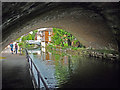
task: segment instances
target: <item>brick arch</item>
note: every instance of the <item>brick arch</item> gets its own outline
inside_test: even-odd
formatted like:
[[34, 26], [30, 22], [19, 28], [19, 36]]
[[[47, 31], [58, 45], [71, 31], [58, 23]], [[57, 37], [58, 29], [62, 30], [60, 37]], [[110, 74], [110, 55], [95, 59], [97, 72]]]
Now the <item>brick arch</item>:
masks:
[[8, 28], [4, 29], [8, 32], [4, 34], [3, 33], [2, 50], [6, 46], [12, 41], [13, 41], [25, 33], [27, 33], [33, 30], [35, 30], [41, 28], [53, 28], [51, 27], [59, 28], [63, 29], [69, 32], [74, 35], [77, 39], [87, 47], [92, 47], [98, 49], [102, 49], [106, 48], [113, 49], [117, 50], [117, 44], [114, 37], [112, 32], [108, 26], [103, 18], [98, 14], [90, 10], [84, 10], [78, 7], [76, 7], [65, 9], [61, 7], [62, 8], [56, 8], [39, 15], [35, 16], [27, 21], [28, 17], [29, 18], [31, 17], [29, 15], [24, 18], [23, 16], [22, 19], [17, 21]]

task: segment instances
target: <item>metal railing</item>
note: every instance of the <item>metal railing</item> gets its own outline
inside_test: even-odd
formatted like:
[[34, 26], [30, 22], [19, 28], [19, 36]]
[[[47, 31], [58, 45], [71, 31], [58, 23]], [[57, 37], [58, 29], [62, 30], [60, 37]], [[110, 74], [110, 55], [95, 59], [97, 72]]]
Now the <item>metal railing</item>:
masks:
[[[31, 74], [32, 80], [33, 81], [33, 84], [35, 89], [40, 89], [40, 81], [42, 81], [42, 82], [46, 90], [48, 90], [48, 87], [42, 76], [41, 75], [35, 64], [29, 55], [27, 49], [24, 50], [26, 51], [26, 58], [29, 64], [29, 69]], [[33, 67], [35, 68], [36, 71], [37, 71], [37, 81], [36, 80], [33, 72]], [[38, 81], [38, 82], [37, 82]]]

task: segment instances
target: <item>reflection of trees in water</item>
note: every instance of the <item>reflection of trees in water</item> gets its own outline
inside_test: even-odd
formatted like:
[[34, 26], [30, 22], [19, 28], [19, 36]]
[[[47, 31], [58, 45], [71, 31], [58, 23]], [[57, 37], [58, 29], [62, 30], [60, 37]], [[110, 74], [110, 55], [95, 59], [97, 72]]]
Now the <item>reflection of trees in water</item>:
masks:
[[[68, 87], [65, 85], [68, 85], [70, 87], [75, 87], [77, 84], [80, 88], [79, 84], [80, 86], [81, 85], [83, 84], [84, 87], [84, 85], [88, 84], [89, 79], [91, 80], [90, 85], [93, 83], [96, 85], [96, 83], [95, 84], [94, 81], [94, 80], [95, 78], [101, 80], [101, 78], [105, 79], [105, 81], [109, 80], [110, 79], [114, 81], [114, 79], [108, 77], [108, 75], [111, 77], [113, 77], [114, 74], [113, 75], [109, 75], [111, 74], [111, 69], [112, 71], [112, 73], [116, 72], [118, 69], [117, 70], [115, 69], [116, 67], [115, 68], [116, 64], [113, 68], [113, 64], [106, 63], [97, 58], [92, 58], [83, 56], [75, 55], [77, 56], [73, 55], [66, 55], [65, 53], [55, 52], [52, 53], [52, 50], [51, 52], [41, 53], [41, 57], [44, 58], [40, 60], [45, 60], [43, 61], [47, 62], [47, 65], [50, 66], [52, 62], [52, 67], [53, 65], [55, 69], [53, 70], [54, 72], [55, 78], [56, 76], [58, 86], [59, 88], [62, 87]], [[98, 84], [100, 83], [97, 84], [100, 85], [102, 83]], [[105, 84], [106, 84], [106, 83], [102, 82]], [[80, 85], [79, 83], [80, 83], [82, 83]], [[104, 78], [103, 76], [104, 74]], [[106, 82], [108, 83], [110, 82]], [[83, 83], [85, 83], [87, 84], [85, 84]], [[107, 71], [109, 72], [106, 72]], [[100, 77], [101, 76], [103, 77]], [[96, 82], [96, 79], [95, 81]], [[78, 80], [78, 83], [77, 82]]]
[[63, 53], [60, 53], [59, 51], [59, 55], [56, 51], [55, 53], [47, 52], [44, 53], [43, 51], [40, 56], [39, 54], [39, 58], [42, 58], [40, 59], [46, 62], [46, 65], [54, 65], [55, 67], [55, 73], [54, 73], [56, 78], [58, 82], [57, 82], [59, 87], [60, 87], [64, 84], [67, 83], [68, 79], [70, 79], [70, 76], [71, 78], [73, 74], [75, 69], [80, 65], [77, 64], [81, 61], [78, 60], [78, 57], [74, 56], [70, 56]]
[[73, 66], [75, 65], [73, 65], [75, 62], [71, 60], [71, 56], [65, 55], [61, 56], [60, 54], [54, 54], [53, 56], [55, 60], [55, 75], [58, 81], [58, 85], [60, 86], [68, 81], [66, 80], [68, 79], [72, 76], [73, 72]]
[[68, 66], [69, 74], [70, 76], [68, 77], [71, 77], [73, 70], [73, 68], [72, 70], [73, 65], [71, 61], [71, 57], [69, 55], [68, 58]]

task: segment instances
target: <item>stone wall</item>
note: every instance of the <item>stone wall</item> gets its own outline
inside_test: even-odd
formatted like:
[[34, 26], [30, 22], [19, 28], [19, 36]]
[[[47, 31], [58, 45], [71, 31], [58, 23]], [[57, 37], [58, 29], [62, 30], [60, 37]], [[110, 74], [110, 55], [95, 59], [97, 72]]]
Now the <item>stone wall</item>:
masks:
[[[119, 17], [119, 3], [29, 3], [31, 2], [27, 3], [23, 2], [25, 3], [3, 3], [3, 15], [2, 40], [1, 45], [3, 46], [2, 49], [3, 49], [12, 41], [13, 41], [22, 35], [30, 31], [41, 28], [52, 28], [52, 27], [64, 29], [73, 34], [81, 43], [87, 47], [90, 47], [98, 49], [103, 49], [105, 48], [118, 50], [118, 44], [116, 40], [117, 39], [119, 43], [119, 28], [120, 30], [119, 23], [120, 21], [118, 15]], [[117, 37], [116, 35], [117, 33]]]

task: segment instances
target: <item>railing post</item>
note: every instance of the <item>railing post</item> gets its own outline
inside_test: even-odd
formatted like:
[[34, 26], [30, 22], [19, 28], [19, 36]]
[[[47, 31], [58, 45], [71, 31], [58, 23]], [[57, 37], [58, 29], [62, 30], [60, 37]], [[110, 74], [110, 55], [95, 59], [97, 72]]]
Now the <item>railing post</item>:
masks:
[[40, 90], [40, 77], [39, 72], [37, 72], [38, 78], [38, 87]]
[[31, 72], [32, 70], [32, 59], [31, 61]]
[[28, 59], [28, 64], [29, 62], [29, 56], [26, 57], [28, 57], [27, 61]]
[[[41, 80], [46, 89], [44, 90], [49, 90], [47, 85], [41, 75], [35, 64], [30, 57], [28, 53], [27, 49], [25, 49], [26, 51], [26, 56], [29, 63], [29, 68], [31, 72], [31, 74], [35, 84], [35, 88], [36, 88], [40, 89], [40, 80]], [[33, 68], [32, 70], [33, 66], [37, 72], [38, 86], [37, 84], [37, 80], [36, 82], [33, 72]], [[30, 64], [30, 62], [31, 62], [31, 63]], [[35, 89], [35, 90], [36, 90], [37, 89]]]

